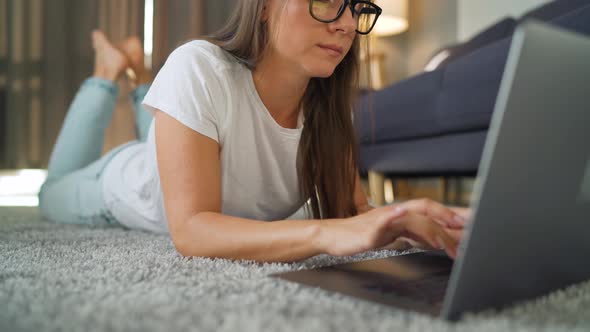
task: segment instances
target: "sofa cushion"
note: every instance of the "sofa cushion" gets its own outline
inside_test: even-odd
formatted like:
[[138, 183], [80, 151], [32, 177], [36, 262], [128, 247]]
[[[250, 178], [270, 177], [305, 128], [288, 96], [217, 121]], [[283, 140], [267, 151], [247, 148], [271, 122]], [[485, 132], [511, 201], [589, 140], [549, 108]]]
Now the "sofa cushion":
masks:
[[433, 134], [439, 134], [447, 132], [455, 132], [476, 130], [488, 128], [494, 108], [510, 46], [511, 38], [506, 38], [500, 41], [482, 48], [465, 57], [457, 60], [443, 69], [443, 75], [442, 88], [438, 94], [436, 107], [433, 111], [432, 118], [436, 120], [436, 130], [433, 130]]
[[355, 124], [357, 128], [357, 135], [361, 144], [370, 144], [428, 137], [457, 132], [480, 130], [488, 128], [509, 47], [510, 39], [506, 38], [500, 42], [494, 43], [463, 57], [441, 69], [421, 74], [380, 91], [365, 95], [361, 98], [359, 111], [355, 117]]
[[[473, 130], [487, 127], [491, 118], [512, 38], [505, 39], [482, 48], [448, 65], [444, 70], [441, 93], [437, 97], [438, 101], [435, 115], [438, 119], [439, 131], [455, 132], [459, 130]], [[564, 15], [558, 16], [547, 23], [590, 36], [590, 1], [586, 0], [586, 5]]]
[[432, 115], [438, 99], [432, 97], [438, 95], [441, 88], [443, 72], [439, 70], [421, 74], [411, 79], [405, 80], [395, 85], [380, 91], [367, 93], [361, 96], [357, 110], [354, 117], [355, 125], [358, 131], [359, 140], [363, 143], [372, 143], [427, 136], [437, 129]]
[[566, 29], [574, 31], [586, 35], [590, 35], [590, 0], [586, 0], [587, 4], [586, 6], [578, 8], [577, 10], [570, 12], [564, 15], [558, 17], [552, 20], [551, 23]]
[[526, 13], [519, 18], [519, 23], [527, 19], [531, 18], [543, 21], [550, 21], [561, 16], [569, 13], [583, 7], [587, 6], [590, 2], [589, 0], [558, 0], [556, 1], [552, 1], [546, 4], [536, 8]]
[[480, 48], [507, 37], [512, 34], [517, 23], [515, 19], [510, 17], [506, 17], [488, 28], [477, 34], [477, 35], [466, 42], [448, 47], [435, 52], [435, 56], [444, 50], [450, 54], [447, 57], [437, 65], [435, 69], [441, 68], [445, 66], [449, 63]]
[[[511, 36], [479, 49], [454, 61], [445, 67], [431, 72], [424, 73], [398, 83], [383, 90], [363, 96], [360, 100], [358, 111], [355, 115], [355, 125], [357, 129], [357, 135], [361, 144], [374, 144], [408, 140], [462, 132], [488, 129], [511, 41]], [[554, 19], [549, 23], [590, 36], [590, 3], [588, 5]]]
[[550, 2], [526, 13], [517, 20], [511, 17], [505, 17], [496, 23], [480, 32], [466, 42], [448, 46], [442, 49], [437, 50], [432, 57], [433, 59], [442, 52], [447, 52], [448, 56], [434, 66], [429, 68], [431, 70], [441, 68], [445, 66], [449, 63], [482, 47], [512, 35], [516, 26], [521, 22], [527, 19], [532, 18], [543, 21], [549, 21], [585, 6], [589, 4], [589, 0], [559, 0]]

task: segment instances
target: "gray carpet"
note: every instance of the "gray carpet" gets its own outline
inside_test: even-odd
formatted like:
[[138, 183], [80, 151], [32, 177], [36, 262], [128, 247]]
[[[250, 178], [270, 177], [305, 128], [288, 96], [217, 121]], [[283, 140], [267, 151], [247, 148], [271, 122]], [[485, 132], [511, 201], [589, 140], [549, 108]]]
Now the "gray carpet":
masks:
[[196, 258], [186, 259], [176, 254], [168, 237], [140, 231], [130, 231], [119, 228], [58, 225], [41, 220], [36, 208], [0, 208], [0, 331], [179, 331], [184, 330], [207, 331], [421, 331], [590, 331], [590, 281], [499, 312], [487, 312], [469, 316], [456, 325], [432, 318], [268, 277], [270, 273], [401, 254], [393, 251], [370, 252], [352, 257], [338, 258], [321, 255], [296, 264], [261, 264]]

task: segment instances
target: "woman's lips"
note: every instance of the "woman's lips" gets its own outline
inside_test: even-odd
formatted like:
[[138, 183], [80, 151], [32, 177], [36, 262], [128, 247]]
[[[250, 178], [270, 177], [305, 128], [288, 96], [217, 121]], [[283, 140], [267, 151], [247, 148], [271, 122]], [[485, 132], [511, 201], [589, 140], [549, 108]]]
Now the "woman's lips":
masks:
[[317, 45], [331, 55], [337, 57], [341, 56], [343, 52], [343, 48], [335, 45], [318, 44], [320, 45]]

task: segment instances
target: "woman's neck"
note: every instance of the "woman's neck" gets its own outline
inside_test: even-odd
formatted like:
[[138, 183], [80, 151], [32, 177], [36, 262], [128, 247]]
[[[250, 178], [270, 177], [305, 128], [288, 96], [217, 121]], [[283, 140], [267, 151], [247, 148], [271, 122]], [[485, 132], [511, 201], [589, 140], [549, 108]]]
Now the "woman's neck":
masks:
[[264, 104], [277, 123], [283, 127], [292, 129], [297, 127], [297, 123], [299, 115], [299, 105], [309, 83], [310, 78], [302, 74], [302, 72], [293, 66], [293, 64], [282, 61], [277, 57], [269, 56], [264, 56], [262, 60], [253, 72], [254, 83], [258, 93]]

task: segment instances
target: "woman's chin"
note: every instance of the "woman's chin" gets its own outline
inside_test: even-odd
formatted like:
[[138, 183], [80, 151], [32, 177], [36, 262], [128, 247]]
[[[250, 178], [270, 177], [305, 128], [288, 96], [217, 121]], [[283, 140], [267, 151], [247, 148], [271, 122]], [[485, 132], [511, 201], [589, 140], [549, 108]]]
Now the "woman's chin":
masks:
[[337, 65], [334, 61], [317, 61], [313, 63], [308, 63], [303, 67], [304, 71], [308, 74], [309, 77], [320, 78], [327, 78], [333, 75], [336, 69]]
[[325, 78], [323, 79], [331, 77], [333, 74], [333, 70], [332, 72], [321, 75], [316, 76], [319, 78]]
[[331, 68], [317, 68], [319, 69], [312, 71], [313, 75], [311, 75], [312, 77], [321, 78], [327, 78], [331, 77], [334, 73], [335, 69], [334, 67], [329, 67]]

